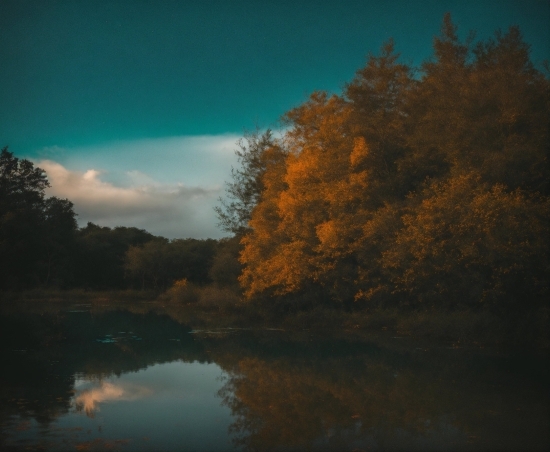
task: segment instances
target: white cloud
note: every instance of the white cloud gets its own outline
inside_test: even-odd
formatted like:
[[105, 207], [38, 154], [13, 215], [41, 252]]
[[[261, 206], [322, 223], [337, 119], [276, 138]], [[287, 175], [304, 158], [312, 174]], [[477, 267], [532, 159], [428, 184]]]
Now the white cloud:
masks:
[[160, 183], [141, 171], [128, 171], [129, 180], [133, 182], [128, 186], [119, 186], [103, 179], [105, 172], [92, 169], [84, 171], [71, 171], [59, 163], [49, 160], [45, 160], [36, 163], [47, 172], [51, 186], [47, 191], [48, 195], [69, 199], [74, 203], [80, 226], [90, 221], [105, 226], [133, 226], [145, 229], [154, 234], [172, 238], [195, 237], [193, 238], [221, 237], [221, 232], [216, 227], [216, 218], [213, 209], [222, 191], [221, 185], [207, 187]]
[[174, 184], [182, 182], [190, 186], [204, 186], [221, 185], [229, 177], [231, 166], [237, 164], [234, 153], [239, 136], [232, 134], [227, 135], [170, 137], [110, 142], [101, 145], [71, 148], [51, 147], [37, 151], [37, 155], [41, 155], [43, 160], [53, 160], [72, 170], [84, 171], [90, 168], [109, 171], [102, 174], [103, 180], [122, 186], [135, 184], [139, 174], [145, 174], [157, 181]]
[[[154, 234], [172, 238], [194, 237], [199, 238], [218, 238], [224, 235], [216, 226], [217, 220], [213, 208], [224, 191], [224, 182], [230, 178], [231, 167], [238, 164], [234, 151], [241, 136], [234, 134], [223, 135], [185, 136], [110, 142], [101, 145], [69, 148], [54, 146], [37, 150], [36, 154], [43, 160], [34, 162], [47, 171], [51, 185], [48, 194], [69, 199], [74, 203], [80, 225], [85, 225], [89, 221], [106, 226], [133, 226], [145, 229]], [[280, 137], [284, 130], [274, 131], [275, 137]]]

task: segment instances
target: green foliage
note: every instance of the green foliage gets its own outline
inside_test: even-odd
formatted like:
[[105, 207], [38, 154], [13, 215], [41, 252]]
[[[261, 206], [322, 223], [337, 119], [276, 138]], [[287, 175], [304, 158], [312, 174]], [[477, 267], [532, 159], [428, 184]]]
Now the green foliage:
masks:
[[74, 244], [74, 237], [77, 227], [72, 202], [54, 197], [45, 199], [44, 189], [50, 186], [43, 170], [35, 167], [31, 161], [17, 158], [4, 147], [0, 154], [0, 289], [14, 289], [41, 285], [64, 284], [72, 278], [71, 250]]
[[45, 200], [44, 213], [44, 222], [45, 236], [42, 244], [45, 249], [45, 258], [43, 264], [45, 275], [45, 281], [46, 286], [52, 282], [56, 285], [65, 286], [72, 283], [74, 279], [74, 256], [76, 244], [75, 241], [77, 228], [77, 224], [72, 202], [66, 199], [64, 200], [54, 197]]
[[214, 207], [217, 215], [221, 229], [232, 234], [241, 234], [246, 231], [252, 210], [256, 206], [263, 191], [263, 184], [262, 177], [269, 162], [265, 158], [265, 151], [274, 145], [274, 140], [269, 129], [262, 134], [257, 130], [253, 133], [246, 134], [244, 138], [237, 143], [239, 148], [235, 153], [239, 159], [240, 168], [232, 168], [232, 182], [226, 183], [226, 198], [220, 198], [220, 206]]
[[126, 253], [130, 247], [144, 244], [154, 239], [153, 235], [144, 230], [131, 227], [116, 227], [112, 229], [108, 227], [102, 227], [89, 222], [86, 227], [78, 231], [76, 257], [76, 286], [98, 290], [111, 289], [123, 289], [126, 285], [124, 274], [124, 262]]
[[213, 259], [212, 265], [209, 271], [209, 277], [218, 287], [233, 287], [238, 286], [238, 278], [242, 271], [242, 267], [238, 259], [241, 248], [238, 237], [229, 238], [223, 239], [218, 243], [216, 253]]
[[184, 279], [196, 284], [205, 284], [210, 282], [209, 272], [217, 245], [215, 240], [180, 239], [169, 241], [163, 238], [157, 238], [140, 246], [136, 245], [129, 247], [125, 255], [124, 266], [128, 279], [143, 288], [150, 287], [156, 289], [165, 289], [177, 280]]
[[44, 198], [44, 191], [49, 185], [44, 171], [40, 168], [35, 168], [33, 163], [25, 159], [21, 160], [15, 157], [5, 146], [0, 153], [0, 203], [1, 212], [4, 213], [11, 210], [36, 207], [40, 207]]

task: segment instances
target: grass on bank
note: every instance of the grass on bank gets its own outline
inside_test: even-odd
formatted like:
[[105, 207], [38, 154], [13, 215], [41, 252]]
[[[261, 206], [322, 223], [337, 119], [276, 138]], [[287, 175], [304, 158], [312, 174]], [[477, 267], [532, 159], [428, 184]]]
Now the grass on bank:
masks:
[[0, 292], [0, 301], [3, 305], [15, 302], [40, 302], [57, 303], [72, 302], [76, 303], [83, 302], [119, 302], [124, 301], [128, 302], [137, 301], [153, 301], [159, 296], [160, 292], [152, 290], [145, 291], [128, 289], [126, 290], [105, 290], [65, 289], [34, 289], [23, 291]]
[[327, 333], [356, 338], [379, 333], [410, 337], [424, 340], [450, 342], [455, 344], [490, 345], [504, 345], [525, 344], [546, 349], [550, 348], [550, 310], [541, 309], [523, 317], [506, 320], [488, 311], [442, 311], [432, 310], [420, 311], [392, 308], [382, 308], [351, 312], [327, 306], [319, 306], [306, 310], [281, 311], [275, 303], [243, 303], [237, 287], [198, 286], [181, 279], [165, 292], [129, 290], [115, 291], [59, 290], [53, 289], [0, 293], [0, 306], [4, 311], [18, 308], [34, 310], [47, 307], [53, 309], [62, 304], [90, 304], [94, 310], [126, 309], [143, 312], [151, 310], [167, 314], [178, 321], [196, 328], [280, 328], [290, 331], [307, 331], [320, 334]]
[[158, 300], [172, 317], [183, 323], [203, 328], [246, 327], [263, 327], [282, 328], [289, 331], [307, 330], [315, 333], [332, 332], [340, 332], [349, 336], [359, 336], [376, 332], [389, 332], [396, 335], [436, 341], [478, 345], [497, 345], [528, 344], [544, 348], [550, 348], [550, 310], [541, 309], [528, 315], [506, 319], [488, 311], [459, 311], [419, 310], [391, 308], [378, 308], [354, 312], [322, 305], [306, 310], [299, 310], [283, 313], [274, 304], [264, 303], [244, 303], [236, 288], [211, 286], [199, 287], [182, 280], [167, 291], [159, 296]]

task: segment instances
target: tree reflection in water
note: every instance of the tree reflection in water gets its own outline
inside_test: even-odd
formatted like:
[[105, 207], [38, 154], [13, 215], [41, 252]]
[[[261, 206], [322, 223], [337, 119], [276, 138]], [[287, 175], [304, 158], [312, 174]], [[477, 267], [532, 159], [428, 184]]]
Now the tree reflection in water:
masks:
[[[192, 330], [163, 313], [133, 313], [125, 311], [68, 313], [61, 311], [39, 314], [13, 314], [0, 316], [1, 352], [5, 365], [0, 375], [0, 444], [35, 419], [47, 431], [54, 421], [79, 410], [92, 418], [104, 402], [128, 401], [128, 411], [140, 401], [155, 400], [155, 394], [137, 382], [116, 378], [158, 364], [179, 361], [185, 363], [215, 363], [225, 371], [225, 379], [220, 382], [219, 401], [231, 410], [233, 421], [223, 445], [231, 438], [235, 448], [251, 450], [287, 449], [291, 450], [446, 449], [544, 450], [550, 446], [549, 381], [547, 354], [526, 352], [450, 349], [444, 346], [421, 347], [412, 340], [385, 339], [352, 341], [323, 337], [292, 337], [283, 331], [227, 331], [223, 334], [188, 334]], [[182, 396], [181, 411], [185, 410], [186, 399]], [[174, 448], [186, 446], [178, 443]]]
[[339, 349], [340, 355], [327, 356], [326, 349], [334, 347], [326, 341], [321, 341], [318, 350], [307, 347], [301, 357], [295, 350], [290, 356], [268, 359], [252, 356], [241, 359], [229, 370], [229, 376], [219, 394], [225, 404], [231, 408], [236, 419], [231, 428], [236, 435], [235, 444], [249, 450], [280, 449], [319, 449], [352, 450], [383, 449], [456, 450], [494, 448], [506, 450], [544, 449], [549, 443], [548, 387], [543, 375], [525, 380], [530, 369], [513, 367], [526, 364], [521, 359], [513, 360], [501, 356], [489, 357], [463, 350], [403, 350], [399, 352], [366, 347], [364, 352]]

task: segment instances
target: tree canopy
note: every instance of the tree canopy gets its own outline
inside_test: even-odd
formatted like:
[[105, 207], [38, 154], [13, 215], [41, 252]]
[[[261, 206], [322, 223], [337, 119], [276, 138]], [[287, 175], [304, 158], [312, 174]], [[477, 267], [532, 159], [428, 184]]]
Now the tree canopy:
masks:
[[258, 130], [247, 134], [237, 143], [239, 148], [235, 151], [240, 165], [240, 168], [232, 168], [232, 181], [226, 184], [226, 198], [220, 198], [220, 206], [214, 207], [219, 221], [219, 227], [226, 232], [239, 235], [245, 233], [248, 227], [252, 210], [258, 203], [261, 195], [264, 190], [264, 183], [263, 176], [270, 161], [273, 148], [277, 146], [270, 130], [269, 129], [263, 133]]
[[306, 293], [320, 293], [326, 300], [366, 307], [381, 303], [393, 305], [464, 307], [486, 306], [511, 311], [548, 304], [550, 270], [548, 242], [550, 217], [549, 180], [550, 82], [530, 60], [528, 47], [516, 26], [483, 42], [461, 41], [449, 15], [444, 17], [440, 35], [434, 39], [434, 55], [418, 69], [400, 63], [392, 41], [384, 45], [379, 56], [371, 55], [340, 96], [315, 91], [308, 101], [285, 114], [287, 132], [254, 155], [255, 160], [268, 162], [260, 172], [251, 172], [246, 164], [234, 182], [238, 187], [246, 177], [254, 177], [256, 190], [242, 242], [240, 282], [248, 298], [299, 297]]
[[69, 200], [63, 200], [55, 197], [45, 198], [45, 189], [50, 186], [43, 170], [34, 166], [29, 160], [16, 158], [5, 146], [0, 153], [0, 289], [26, 287], [39, 284], [48, 284], [62, 279], [66, 281], [71, 279], [72, 269], [70, 263], [70, 253], [77, 227], [73, 205]]

